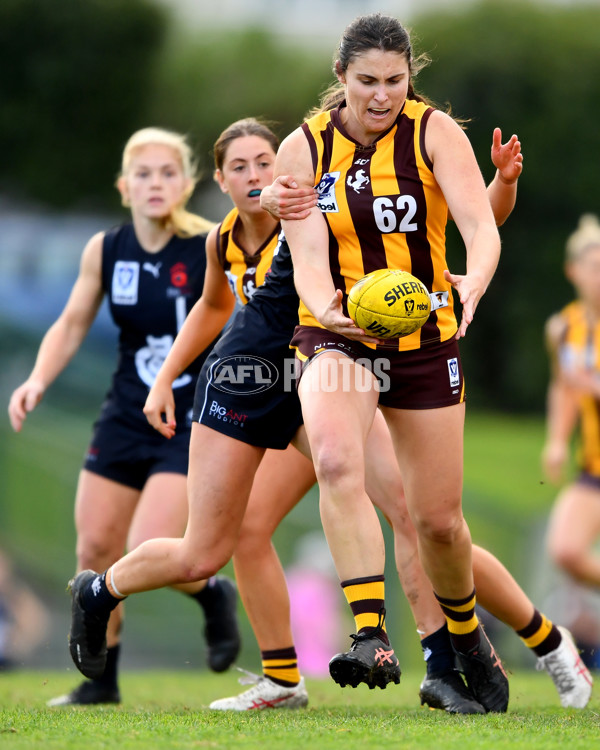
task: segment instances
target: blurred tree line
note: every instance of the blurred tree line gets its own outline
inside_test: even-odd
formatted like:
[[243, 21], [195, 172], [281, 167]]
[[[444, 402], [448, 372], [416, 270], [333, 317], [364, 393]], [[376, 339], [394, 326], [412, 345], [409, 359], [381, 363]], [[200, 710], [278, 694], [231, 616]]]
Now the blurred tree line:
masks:
[[[59, 209], [115, 209], [119, 203], [113, 187], [123, 143], [135, 129], [153, 124], [188, 132], [207, 180], [211, 180], [211, 145], [223, 127], [242, 116], [259, 115], [271, 120], [282, 137], [293, 129], [332, 79], [331, 66], [335, 43], [325, 50], [271, 34], [264, 30], [192, 32], [173, 25], [164, 7], [149, 0], [61, 0], [59, 12], [55, 0], [4, 0], [0, 5], [0, 134], [5, 154], [0, 166], [0, 192], [12, 198], [33, 201]], [[600, 141], [600, 10], [588, 6], [554, 7], [510, 0], [491, 0], [464, 9], [444, 10], [410, 20], [416, 52], [427, 52], [434, 62], [419, 74], [417, 88], [443, 107], [449, 102], [455, 115], [469, 120], [468, 133], [487, 181], [494, 175], [489, 156], [493, 127], [501, 126], [505, 140], [515, 131], [522, 141], [526, 161], [515, 211], [501, 231], [503, 243], [502, 263], [463, 346], [469, 397], [476, 405], [511, 410], [541, 410], [548, 373], [541, 332], [545, 318], [569, 300], [572, 292], [562, 274], [564, 244], [582, 212], [599, 212], [596, 175]], [[464, 256], [455, 228], [449, 227], [450, 266], [456, 273], [464, 269]]]

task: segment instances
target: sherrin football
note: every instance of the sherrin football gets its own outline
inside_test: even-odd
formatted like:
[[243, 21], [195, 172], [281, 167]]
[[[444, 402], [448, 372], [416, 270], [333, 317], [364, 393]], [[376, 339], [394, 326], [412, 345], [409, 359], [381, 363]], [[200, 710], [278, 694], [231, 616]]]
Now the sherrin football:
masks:
[[383, 339], [403, 337], [417, 331], [425, 322], [431, 313], [431, 303], [428, 291], [422, 282], [407, 271], [386, 268], [376, 270], [359, 279], [350, 290], [347, 301], [348, 313], [357, 326], [374, 337]]

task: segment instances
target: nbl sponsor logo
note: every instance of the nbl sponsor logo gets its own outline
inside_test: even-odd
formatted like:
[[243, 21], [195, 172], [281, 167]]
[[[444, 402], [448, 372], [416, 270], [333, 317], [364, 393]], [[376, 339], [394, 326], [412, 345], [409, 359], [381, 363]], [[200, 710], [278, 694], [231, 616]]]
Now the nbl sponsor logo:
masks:
[[211, 380], [211, 384], [218, 390], [228, 393], [242, 395], [259, 393], [268, 390], [277, 382], [279, 375], [277, 368], [271, 363], [261, 357], [241, 355], [233, 355], [221, 359], [214, 368]]

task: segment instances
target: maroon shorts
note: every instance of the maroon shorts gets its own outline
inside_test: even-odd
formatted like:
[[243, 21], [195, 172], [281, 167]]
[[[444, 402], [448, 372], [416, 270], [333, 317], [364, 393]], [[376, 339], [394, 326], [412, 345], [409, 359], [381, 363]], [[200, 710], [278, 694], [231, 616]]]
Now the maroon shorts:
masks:
[[296, 351], [296, 357], [303, 371], [314, 358], [328, 351], [339, 352], [370, 370], [379, 382], [379, 405], [402, 409], [431, 409], [457, 404], [465, 400], [464, 380], [457, 341], [454, 337], [442, 343], [431, 344], [415, 350], [401, 351], [391, 347], [370, 348], [361, 343], [324, 329], [308, 326], [297, 326], [290, 344]]

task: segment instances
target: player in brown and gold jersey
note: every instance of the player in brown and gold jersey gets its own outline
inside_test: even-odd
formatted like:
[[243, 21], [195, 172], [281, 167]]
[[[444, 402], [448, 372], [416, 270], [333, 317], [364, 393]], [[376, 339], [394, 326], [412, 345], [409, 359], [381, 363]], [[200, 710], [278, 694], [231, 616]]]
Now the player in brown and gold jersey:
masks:
[[[340, 579], [352, 601], [362, 601], [360, 629], [350, 650], [331, 659], [330, 673], [339, 684], [397, 681], [398, 664], [384, 628], [384, 547], [379, 521], [365, 490], [365, 441], [378, 405], [383, 413], [391, 433], [405, 489], [407, 505], [418, 536], [420, 559], [447, 619], [450, 636], [471, 692], [486, 711], [505, 711], [508, 704], [508, 680], [476, 617], [470, 534], [461, 509], [464, 412], [464, 386], [458, 346], [495, 271], [500, 255], [500, 240], [484, 184], [469, 141], [457, 122], [416, 96], [412, 81], [421, 61], [414, 59], [408, 33], [395, 18], [375, 14], [358, 18], [344, 31], [334, 69], [339, 82], [338, 107], [322, 109], [283, 141], [276, 160], [276, 175], [293, 175], [301, 188], [318, 185], [319, 203], [303, 221], [281, 222], [292, 253], [296, 285], [301, 299], [300, 324], [291, 342], [304, 369], [299, 387], [305, 425], [319, 482], [323, 525]], [[346, 314], [345, 298], [353, 283], [366, 272], [385, 267], [404, 268], [420, 278], [437, 301], [422, 330], [390, 345], [364, 334]], [[449, 209], [466, 245], [466, 274], [450, 274], [445, 260], [445, 230]], [[463, 309], [459, 326], [452, 311], [452, 286], [457, 290]], [[387, 379], [380, 376], [382, 365], [387, 364]]]
[[549, 478], [556, 483], [562, 481], [569, 454], [569, 442], [579, 422], [578, 477], [563, 488], [557, 499], [551, 515], [547, 541], [550, 554], [558, 566], [579, 582], [596, 588], [600, 586], [600, 555], [593, 549], [600, 535], [600, 224], [594, 215], [583, 215], [578, 228], [567, 241], [566, 275], [575, 288], [577, 299], [549, 319], [546, 326], [546, 338], [552, 365], [547, 412], [547, 438], [543, 454], [543, 464]]

